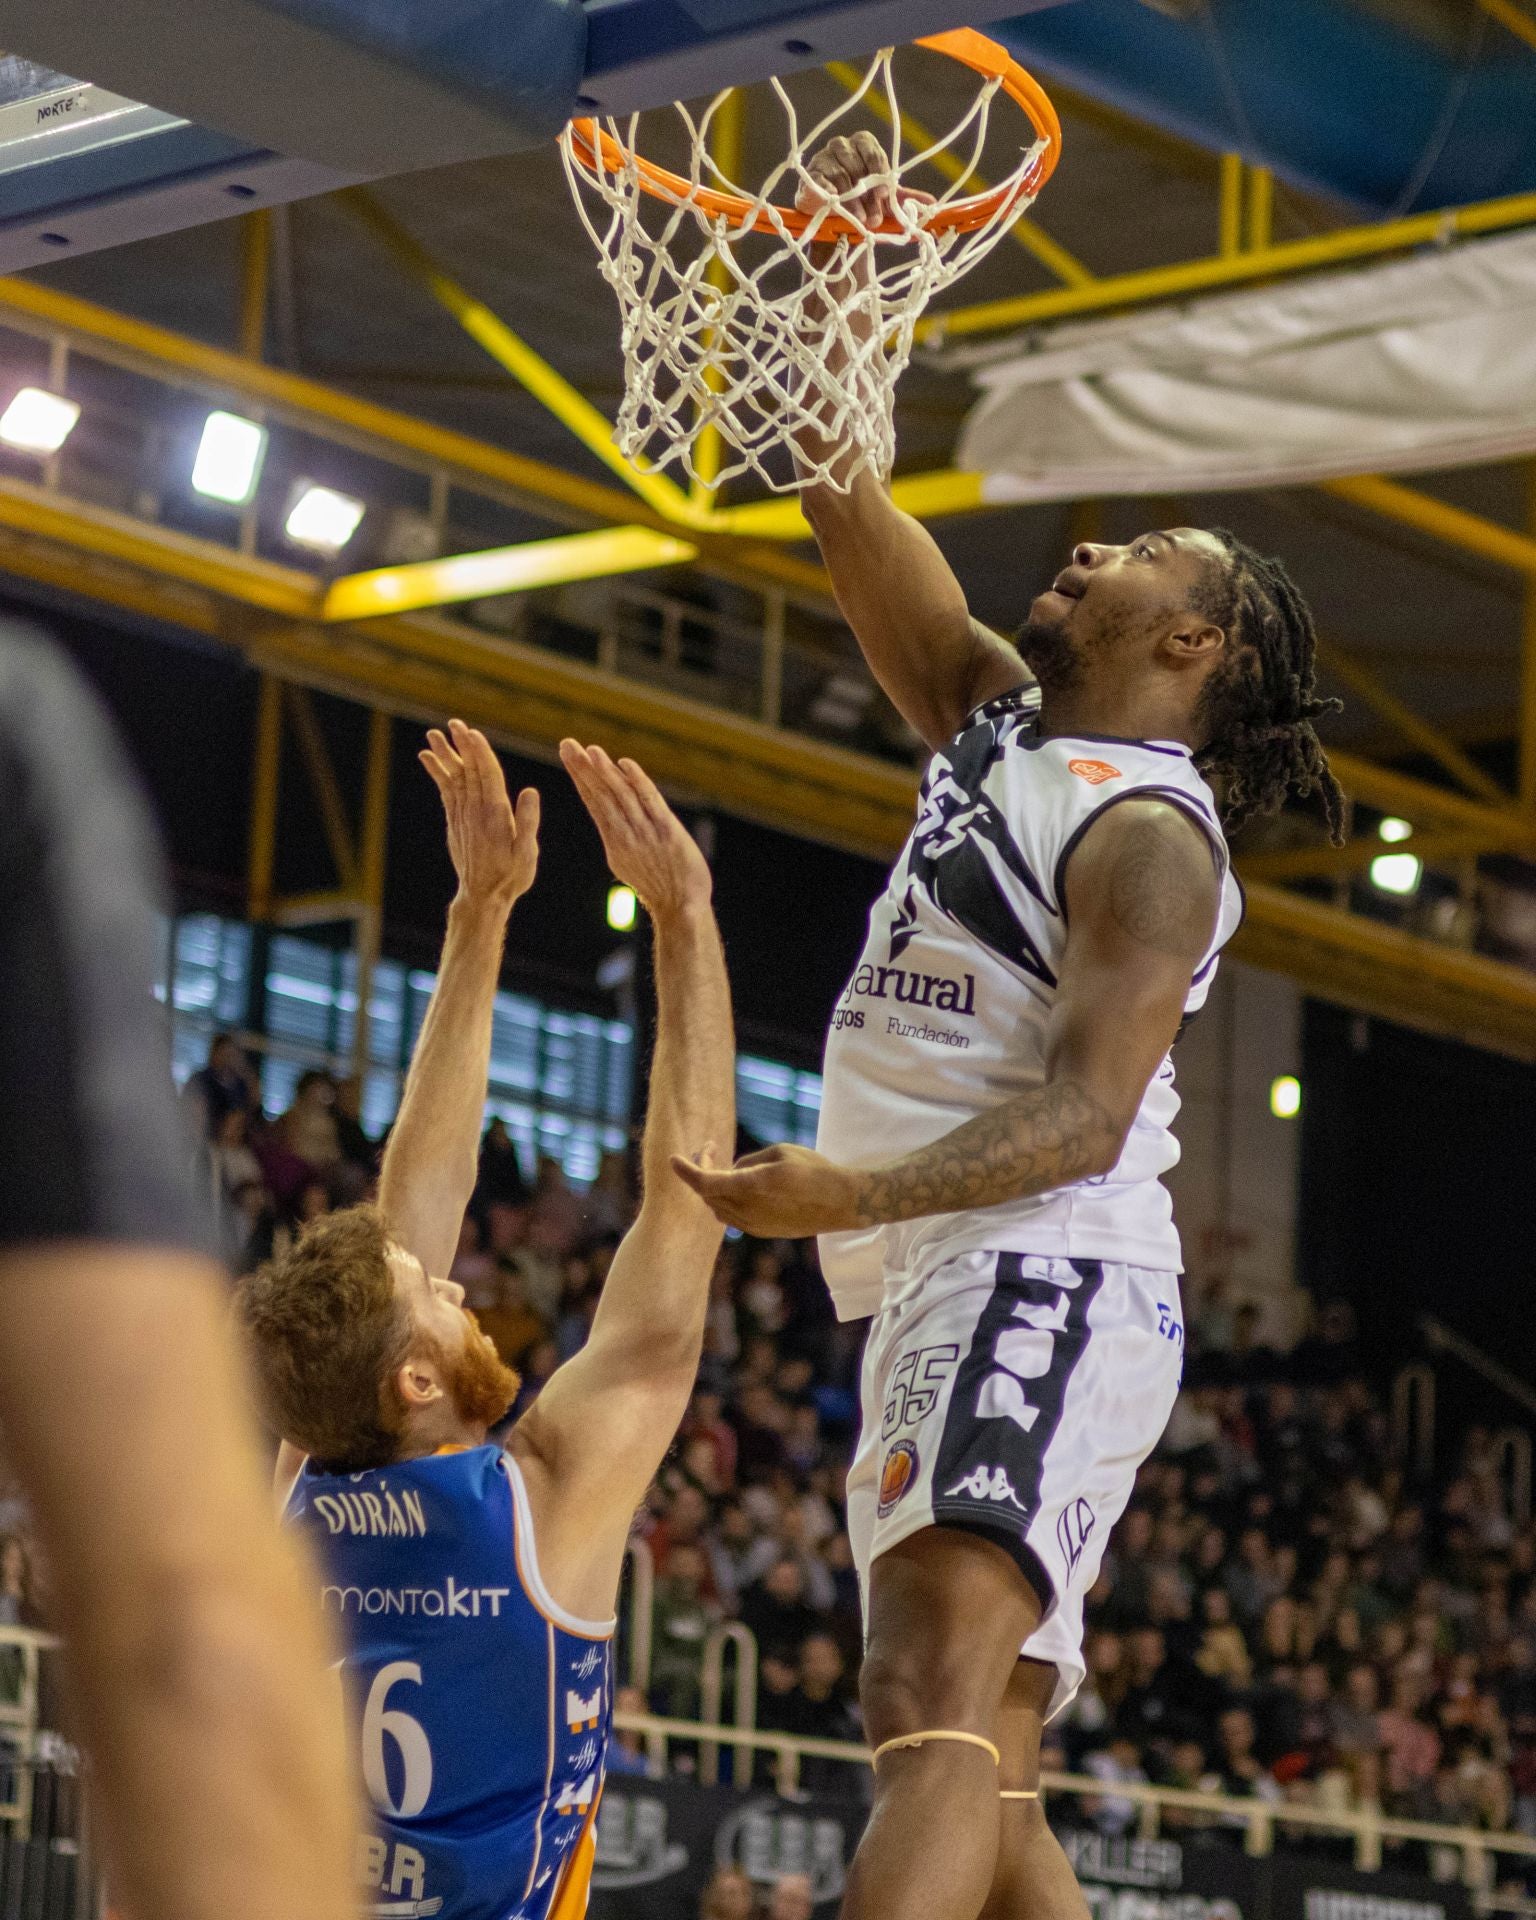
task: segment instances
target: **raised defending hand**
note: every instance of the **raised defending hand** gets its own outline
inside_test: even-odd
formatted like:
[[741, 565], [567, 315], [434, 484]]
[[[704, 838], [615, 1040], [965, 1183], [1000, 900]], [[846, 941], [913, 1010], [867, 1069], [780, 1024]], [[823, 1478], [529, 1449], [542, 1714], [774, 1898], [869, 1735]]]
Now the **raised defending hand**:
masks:
[[560, 744], [560, 755], [598, 829], [611, 871], [619, 881], [631, 887], [655, 920], [692, 907], [708, 907], [712, 892], [712, 878], [702, 852], [645, 772], [632, 760], [613, 761], [599, 746], [584, 747], [569, 738]]
[[739, 1159], [732, 1168], [716, 1172], [702, 1154], [697, 1162], [674, 1156], [672, 1169], [704, 1200], [719, 1221], [760, 1238], [796, 1238], [859, 1227], [858, 1176], [808, 1148], [786, 1145], [768, 1148]]
[[483, 733], [451, 719], [447, 734], [436, 728], [428, 730], [429, 747], [418, 756], [439, 790], [445, 809], [449, 850], [459, 880], [460, 897], [510, 907], [532, 886], [537, 864], [540, 797], [534, 788], [520, 791], [514, 812], [500, 762]]
[[[884, 150], [873, 134], [862, 129], [851, 136], [835, 136], [815, 153], [806, 169], [810, 179], [801, 183], [797, 196], [797, 207], [809, 215], [830, 201], [838, 201], [838, 210], [850, 220], [874, 230], [894, 215], [897, 202], [932, 205], [933, 195], [900, 184]], [[869, 182], [866, 192], [854, 194], [861, 182]]]

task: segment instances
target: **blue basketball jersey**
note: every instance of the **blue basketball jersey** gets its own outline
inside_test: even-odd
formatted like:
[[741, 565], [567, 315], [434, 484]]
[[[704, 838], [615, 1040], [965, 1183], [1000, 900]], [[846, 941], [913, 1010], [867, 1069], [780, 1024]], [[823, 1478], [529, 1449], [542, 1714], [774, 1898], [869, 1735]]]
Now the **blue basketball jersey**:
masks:
[[583, 1913], [611, 1718], [611, 1622], [585, 1622], [553, 1604], [540, 1578], [526, 1489], [514, 1458], [488, 1444], [345, 1477], [304, 1469], [289, 1503], [288, 1517], [308, 1533], [321, 1561], [321, 1604], [346, 1651], [341, 1666], [377, 1830], [361, 1842], [365, 1911], [406, 1920], [563, 1920]]

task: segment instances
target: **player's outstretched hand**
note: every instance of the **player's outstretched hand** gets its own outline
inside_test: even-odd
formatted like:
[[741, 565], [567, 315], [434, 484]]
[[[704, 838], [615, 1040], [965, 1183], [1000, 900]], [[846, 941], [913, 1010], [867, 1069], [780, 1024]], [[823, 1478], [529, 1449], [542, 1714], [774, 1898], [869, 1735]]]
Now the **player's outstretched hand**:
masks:
[[631, 887], [655, 920], [694, 907], [708, 907], [712, 893], [712, 877], [701, 850], [645, 772], [631, 759], [612, 760], [599, 746], [584, 747], [570, 738], [560, 742], [560, 756], [600, 834], [609, 866], [617, 880]]
[[719, 1220], [758, 1238], [797, 1238], [861, 1226], [857, 1208], [857, 1176], [808, 1148], [782, 1144], [742, 1157], [729, 1169], [715, 1172], [702, 1154], [697, 1162], [675, 1155], [671, 1164], [677, 1175], [701, 1197]]
[[[808, 215], [834, 200], [843, 216], [873, 231], [893, 217], [898, 200], [904, 204], [931, 205], [935, 196], [900, 184], [887, 155], [874, 134], [861, 129], [851, 136], [838, 135], [824, 144], [811, 159], [797, 194], [797, 208]], [[869, 186], [861, 194], [854, 191], [866, 180]]]
[[509, 907], [532, 886], [537, 866], [540, 799], [536, 789], [523, 789], [513, 810], [502, 767], [484, 734], [455, 719], [449, 722], [447, 734], [436, 728], [428, 730], [429, 747], [418, 756], [437, 787], [444, 803], [449, 848], [463, 898]]

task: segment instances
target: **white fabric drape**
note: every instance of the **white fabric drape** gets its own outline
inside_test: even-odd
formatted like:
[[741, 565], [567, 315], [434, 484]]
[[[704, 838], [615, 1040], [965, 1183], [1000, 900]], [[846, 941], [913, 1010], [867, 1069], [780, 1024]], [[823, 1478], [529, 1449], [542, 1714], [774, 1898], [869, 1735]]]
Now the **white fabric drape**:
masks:
[[1536, 451], [1536, 231], [1425, 251], [1409, 259], [1105, 319], [1064, 324], [982, 347], [941, 349], [940, 363], [968, 367], [982, 392], [962, 431], [956, 464], [986, 475], [986, 494], [996, 500], [1048, 500], [1295, 484], [1366, 471], [1424, 469], [1497, 460]]

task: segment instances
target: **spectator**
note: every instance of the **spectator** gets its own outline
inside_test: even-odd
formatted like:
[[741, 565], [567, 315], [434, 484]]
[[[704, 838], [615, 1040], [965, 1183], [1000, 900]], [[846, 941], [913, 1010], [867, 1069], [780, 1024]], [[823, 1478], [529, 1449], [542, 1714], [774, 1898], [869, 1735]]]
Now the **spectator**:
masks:
[[814, 1906], [813, 1887], [809, 1876], [802, 1874], [781, 1875], [775, 1883], [769, 1898], [765, 1920], [812, 1920]]
[[516, 1148], [509, 1135], [505, 1121], [498, 1116], [491, 1119], [481, 1142], [476, 1198], [483, 1204], [503, 1204], [515, 1209], [525, 1208], [531, 1198]]
[[[1141, 1764], [1138, 1744], [1129, 1734], [1116, 1731], [1107, 1746], [1088, 1753], [1083, 1771], [1107, 1785], [1147, 1784], [1147, 1775]], [[1084, 1811], [1097, 1829], [1106, 1836], [1117, 1837], [1131, 1830], [1137, 1816], [1137, 1802], [1124, 1797], [1109, 1794], [1103, 1797], [1095, 1796], [1084, 1801]]]
[[1232, 1797], [1255, 1796], [1269, 1801], [1281, 1798], [1278, 1784], [1255, 1756], [1256, 1730], [1252, 1714], [1244, 1707], [1230, 1707], [1221, 1714], [1217, 1724], [1217, 1749], [1215, 1770], [1221, 1782], [1220, 1791]]
[[373, 1184], [378, 1168], [378, 1144], [364, 1129], [361, 1118], [363, 1083], [361, 1076], [351, 1073], [337, 1082], [335, 1087], [334, 1118], [340, 1157], [337, 1200], [339, 1205], [354, 1204], [364, 1198]]
[[341, 1152], [334, 1110], [335, 1086], [328, 1073], [310, 1069], [300, 1076], [292, 1104], [277, 1123], [278, 1133], [287, 1149], [302, 1161], [311, 1176], [328, 1176], [339, 1162]]
[[530, 1347], [548, 1337], [549, 1328], [528, 1303], [523, 1278], [515, 1269], [496, 1265], [485, 1282], [487, 1305], [475, 1305], [476, 1316], [482, 1329], [492, 1341], [503, 1361], [514, 1368], [520, 1368]]
[[35, 1624], [31, 1616], [28, 1554], [25, 1541], [20, 1535], [12, 1534], [0, 1542], [0, 1625], [18, 1626]]
[[219, 1190], [224, 1198], [231, 1199], [239, 1188], [250, 1183], [260, 1184], [262, 1179], [261, 1165], [249, 1142], [249, 1111], [245, 1106], [230, 1105], [212, 1127], [210, 1155]]
[[[861, 1737], [861, 1725], [844, 1694], [845, 1660], [837, 1641], [828, 1633], [811, 1633], [799, 1648], [796, 1684], [790, 1692], [773, 1703], [772, 1717], [758, 1716], [762, 1726], [802, 1738], [857, 1743]], [[809, 1754], [800, 1761], [799, 1784], [801, 1791], [814, 1794], [846, 1791], [851, 1781], [847, 1764]]]
[[742, 1620], [756, 1636], [760, 1649], [797, 1649], [818, 1624], [818, 1613], [806, 1598], [804, 1574], [798, 1556], [782, 1553], [746, 1594], [741, 1611]]
[[706, 1886], [700, 1899], [699, 1920], [752, 1920], [757, 1906], [752, 1882], [737, 1869], [718, 1868]]
[[[606, 1762], [607, 1772], [611, 1775], [649, 1776], [653, 1769], [640, 1734], [621, 1728], [615, 1728], [609, 1747]], [[636, 1686], [626, 1685], [616, 1688], [614, 1698], [616, 1713], [642, 1715], [648, 1711], [644, 1692]]]
[[212, 1038], [207, 1064], [189, 1077], [186, 1090], [200, 1104], [208, 1137], [217, 1139], [223, 1118], [230, 1110], [258, 1116], [261, 1109], [258, 1079], [248, 1057], [231, 1035], [222, 1032]]
[[697, 1718], [700, 1704], [700, 1681], [704, 1645], [715, 1619], [703, 1593], [708, 1563], [698, 1547], [682, 1543], [670, 1549], [656, 1581], [653, 1620], [652, 1696], [658, 1711], [673, 1718]]

